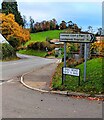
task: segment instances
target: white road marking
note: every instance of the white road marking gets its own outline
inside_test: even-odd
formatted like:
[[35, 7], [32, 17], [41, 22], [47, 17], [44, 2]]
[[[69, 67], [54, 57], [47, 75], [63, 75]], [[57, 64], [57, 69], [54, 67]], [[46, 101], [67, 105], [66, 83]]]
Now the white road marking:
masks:
[[14, 80], [13, 79], [3, 82], [1, 82], [0, 85], [11, 82]]
[[57, 60], [56, 63], [61, 63], [61, 60]]

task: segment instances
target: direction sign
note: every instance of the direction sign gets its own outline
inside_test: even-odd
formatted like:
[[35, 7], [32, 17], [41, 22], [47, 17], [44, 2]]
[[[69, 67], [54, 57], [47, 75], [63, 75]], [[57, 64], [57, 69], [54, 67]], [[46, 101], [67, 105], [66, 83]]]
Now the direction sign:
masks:
[[79, 69], [71, 68], [64, 67], [63, 70], [63, 74], [66, 74], [74, 76], [79, 76], [81, 74], [79, 72], [81, 71]]
[[60, 42], [69, 42], [82, 43], [89, 43], [94, 42], [95, 38], [94, 35], [90, 34], [74, 34], [64, 33], [60, 33]]

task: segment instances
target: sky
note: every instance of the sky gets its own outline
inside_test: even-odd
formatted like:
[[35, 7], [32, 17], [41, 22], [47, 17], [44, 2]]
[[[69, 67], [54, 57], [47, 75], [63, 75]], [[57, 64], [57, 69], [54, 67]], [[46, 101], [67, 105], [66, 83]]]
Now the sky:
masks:
[[80, 28], [81, 26], [83, 30], [87, 30], [88, 28], [88, 26], [92, 26], [95, 31], [100, 27], [102, 27], [102, 1], [100, 0], [49, 0], [25, 0], [25, 2], [22, 1], [24, 0], [17, 0], [18, 6], [18, 8], [21, 13], [21, 15], [25, 15], [28, 20], [29, 20], [30, 15], [34, 20], [36, 22], [40, 22], [44, 20], [50, 20], [54, 18], [56, 19], [58, 23], [61, 23], [62, 20], [65, 20], [67, 22], [71, 20], [72, 22], [77, 24]]

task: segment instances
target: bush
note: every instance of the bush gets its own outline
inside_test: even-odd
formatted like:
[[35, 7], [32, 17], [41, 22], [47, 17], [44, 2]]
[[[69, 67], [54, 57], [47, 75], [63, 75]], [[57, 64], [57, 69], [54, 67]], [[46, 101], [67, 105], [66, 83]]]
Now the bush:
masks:
[[55, 49], [56, 45], [52, 44], [51, 44], [48, 42], [34, 42], [30, 43], [27, 47], [27, 49], [39, 50], [46, 51], [46, 47], [48, 51], [53, 51], [51, 50]]
[[4, 44], [0, 44], [0, 49], [1, 47], [0, 52], [0, 58], [1, 60], [5, 60], [13, 58], [16, 58], [16, 52], [13, 47], [6, 43], [2, 43]]
[[82, 59], [81, 57], [77, 62], [75, 59], [71, 58], [67, 60], [67, 63], [68, 67], [73, 67], [83, 63], [84, 61], [83, 57]]
[[10, 44], [10, 45], [17, 50], [17, 49], [20, 45], [21, 44], [19, 39], [13, 36], [11, 36], [11, 38], [10, 36], [8, 40]]

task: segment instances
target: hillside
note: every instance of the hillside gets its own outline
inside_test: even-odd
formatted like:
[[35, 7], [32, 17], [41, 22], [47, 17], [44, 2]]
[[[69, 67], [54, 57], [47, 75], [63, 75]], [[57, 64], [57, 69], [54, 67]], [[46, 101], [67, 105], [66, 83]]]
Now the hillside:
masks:
[[64, 30], [49, 30], [51, 31], [46, 31], [42, 32], [34, 33], [31, 34], [31, 40], [26, 43], [25, 45], [27, 45], [32, 42], [36, 42], [34, 41], [39, 42], [46, 41], [46, 39], [58, 39], [59, 37], [60, 32], [64, 32]]

